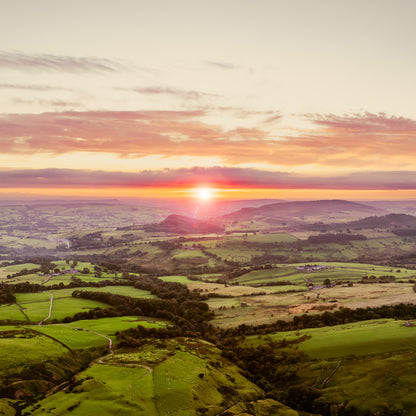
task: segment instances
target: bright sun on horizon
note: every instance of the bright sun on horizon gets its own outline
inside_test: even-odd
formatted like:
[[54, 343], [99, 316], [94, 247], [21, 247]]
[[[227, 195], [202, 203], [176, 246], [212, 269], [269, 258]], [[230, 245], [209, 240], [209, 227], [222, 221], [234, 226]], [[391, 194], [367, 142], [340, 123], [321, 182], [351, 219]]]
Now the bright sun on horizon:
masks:
[[207, 201], [213, 198], [213, 190], [210, 188], [204, 187], [202, 188], [197, 188], [195, 191], [196, 197], [201, 200]]

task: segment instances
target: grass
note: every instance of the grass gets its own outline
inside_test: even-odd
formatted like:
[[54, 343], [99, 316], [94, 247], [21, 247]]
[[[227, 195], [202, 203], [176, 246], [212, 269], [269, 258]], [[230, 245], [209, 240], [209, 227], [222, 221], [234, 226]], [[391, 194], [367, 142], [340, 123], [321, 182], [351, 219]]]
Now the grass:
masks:
[[16, 329], [13, 334], [7, 333], [10, 327], [0, 327], [0, 349], [2, 353], [0, 356], [0, 369], [2, 373], [9, 370], [13, 371], [17, 368], [32, 362], [42, 361], [46, 357], [51, 358], [60, 356], [64, 354], [68, 353], [68, 349], [57, 342], [41, 334], [23, 329]]
[[269, 234], [262, 234], [250, 235], [242, 239], [245, 241], [259, 243], [291, 243], [297, 241], [298, 239], [292, 235], [284, 233], [273, 233]]
[[[293, 316], [308, 313], [321, 313], [325, 310], [335, 310], [341, 307], [358, 308], [372, 307], [402, 303], [416, 303], [416, 296], [413, 291], [413, 283], [390, 283], [386, 284], [355, 284], [351, 287], [340, 285], [330, 288], [325, 288], [313, 291], [289, 292], [272, 292], [276, 287], [267, 288], [261, 287], [255, 289], [249, 286], [229, 286], [229, 288], [245, 288], [252, 291], [256, 290], [267, 292], [267, 295], [257, 296], [250, 296], [239, 299], [249, 307], [237, 307], [225, 310], [216, 310], [216, 316], [210, 323], [220, 327], [233, 327], [243, 323], [254, 325], [259, 325], [273, 322], [279, 319], [288, 320], [293, 319]], [[291, 285], [292, 290], [301, 286]]]
[[[51, 293], [54, 296], [51, 319], [56, 319], [60, 320], [68, 316], [72, 316], [77, 313], [98, 307], [103, 308], [108, 308], [109, 306], [101, 302], [78, 298], [72, 298], [73, 291], [78, 290], [75, 288], [67, 289], [53, 290], [46, 292], [24, 293], [16, 294], [16, 299], [21, 308], [17, 304], [4, 305], [0, 305], [0, 321], [5, 320], [28, 322], [24, 314], [26, 314], [31, 322], [39, 322], [48, 316], [49, 312]], [[145, 290], [137, 289], [130, 286], [108, 286], [100, 288], [80, 288], [84, 290], [99, 292], [107, 292], [137, 298], [156, 298], [156, 296]]]
[[80, 385], [70, 392], [59, 392], [42, 400], [40, 409], [32, 408], [27, 409], [33, 415], [42, 415], [46, 413], [51, 413], [55, 415], [65, 415], [69, 413], [76, 416], [88, 416], [92, 414], [99, 414], [103, 416], [117, 415], [158, 416], [151, 399], [153, 395], [151, 377], [147, 376], [148, 371], [144, 368], [115, 367], [96, 364], [77, 377]]
[[174, 275], [172, 276], [162, 276], [158, 277], [159, 279], [164, 281], [165, 282], [173, 282], [177, 283], [186, 284], [184, 285], [194, 282], [191, 280], [187, 278], [189, 277], [184, 276]]
[[[416, 327], [408, 327], [404, 326], [404, 322], [391, 319], [379, 319], [334, 326], [293, 331], [281, 332], [267, 335], [274, 341], [281, 341], [285, 339], [288, 341], [299, 341], [299, 348], [313, 359], [325, 359], [346, 357], [353, 356], [362, 356], [412, 350], [416, 349]], [[261, 344], [266, 338], [247, 337], [247, 341], [251, 344]], [[305, 335], [307, 339], [302, 341]]]
[[239, 298], [235, 297], [236, 298], [211, 298], [204, 302], [208, 304], [210, 309], [215, 310], [219, 309], [220, 308], [227, 308], [238, 307], [240, 306], [240, 302]]
[[[104, 346], [108, 344], [108, 339], [89, 331], [94, 331], [100, 334], [111, 337], [113, 341], [116, 341], [116, 332], [125, 330], [131, 328], [135, 328], [139, 325], [150, 328], [164, 328], [168, 324], [164, 321], [150, 319], [143, 317], [128, 316], [124, 317], [104, 318], [93, 320], [85, 320], [72, 322], [64, 325], [60, 324], [45, 325], [33, 327], [37, 331], [52, 336], [65, 344], [72, 349], [87, 348], [94, 346]], [[84, 329], [79, 331], [78, 327]]]
[[57, 297], [71, 296], [73, 291], [77, 290], [81, 290], [95, 292], [106, 292], [115, 294], [119, 295], [128, 296], [135, 298], [147, 298], [152, 299], [157, 297], [151, 294], [150, 291], [135, 288], [131, 286], [107, 286], [103, 287], [92, 287], [76, 288], [55, 290], [47, 291], [52, 293]]
[[[40, 266], [39, 264], [31, 263], [25, 263], [23, 264], [13, 265], [2, 267], [0, 267], [0, 279], [6, 279], [8, 274], [9, 275], [10, 275], [21, 271], [25, 269], [31, 270], [32, 269], [39, 268]], [[0, 243], [1, 245], [1, 241], [0, 239]], [[22, 276], [20, 277], [24, 277], [26, 276]]]
[[137, 353], [125, 352], [109, 358], [102, 364], [95, 364], [83, 372], [76, 376], [77, 382], [72, 389], [51, 395], [41, 401], [38, 406], [30, 407], [24, 410], [34, 416], [44, 414], [65, 415], [69, 412], [76, 416], [86, 416], [97, 412], [103, 416], [118, 414], [123, 415], [153, 416], [166, 415], [193, 416], [200, 413], [197, 409], [210, 408], [210, 414], [217, 414], [227, 409], [236, 401], [250, 401], [262, 397], [261, 390], [242, 376], [239, 369], [221, 357], [219, 350], [206, 342], [189, 339], [177, 339], [173, 340], [154, 340], [144, 344]]
[[403, 268], [396, 268], [367, 264], [335, 262], [312, 262], [311, 264], [320, 264], [328, 268], [318, 271], [306, 272], [302, 270], [297, 270], [297, 267], [302, 267], [309, 263], [300, 263], [290, 264], [271, 269], [251, 271], [235, 279], [239, 284], [249, 285], [252, 284], [260, 284], [270, 282], [288, 281], [305, 287], [305, 279], [310, 279], [315, 284], [322, 284], [324, 280], [328, 278], [332, 281], [347, 281], [358, 282], [362, 280], [363, 276], [373, 276], [377, 277], [384, 276], [392, 276], [398, 280], [408, 280], [416, 277], [416, 271]]
[[187, 249], [185, 250], [175, 250], [174, 255], [171, 257], [174, 259], [178, 259], [197, 258], [206, 258], [206, 256], [201, 250], [197, 249]]
[[[109, 306], [100, 302], [84, 299], [68, 297], [58, 297], [56, 300], [54, 297], [51, 319], [62, 319], [68, 316], [72, 316], [77, 313], [98, 307], [103, 308], [108, 308]], [[39, 322], [48, 316], [50, 305], [50, 296], [45, 292], [40, 293], [20, 294], [17, 295], [17, 301], [31, 322]], [[0, 320], [14, 320], [23, 322], [27, 322], [27, 320], [16, 304], [9, 305], [0, 305]]]

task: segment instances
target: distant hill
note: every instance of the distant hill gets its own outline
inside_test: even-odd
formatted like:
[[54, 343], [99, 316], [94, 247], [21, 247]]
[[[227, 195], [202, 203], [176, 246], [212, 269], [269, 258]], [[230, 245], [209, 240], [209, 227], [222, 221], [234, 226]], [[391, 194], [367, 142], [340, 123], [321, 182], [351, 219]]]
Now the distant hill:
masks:
[[320, 219], [326, 222], [330, 222], [334, 220], [348, 220], [365, 217], [371, 214], [384, 213], [384, 211], [364, 204], [342, 200], [319, 200], [317, 201], [307, 201], [285, 202], [265, 205], [257, 208], [244, 208], [236, 212], [222, 216], [222, 219], [228, 221], [243, 221], [264, 218], [271, 218], [299, 222], [306, 222], [321, 217]]
[[385, 210], [389, 213], [401, 213], [405, 214], [416, 215], [416, 201], [402, 201], [376, 201], [364, 202], [368, 205], [376, 208]]
[[227, 214], [243, 208], [252, 207], [259, 207], [268, 204], [280, 202], [284, 202], [283, 200], [275, 199], [257, 199], [235, 200], [218, 200], [214, 198], [211, 200], [201, 200], [196, 198], [160, 199], [151, 199], [129, 198], [131, 199], [123, 198], [122, 202], [131, 206], [140, 206], [157, 207], [163, 209], [168, 210], [170, 214], [175, 214], [192, 217], [197, 217], [201, 219], [207, 219]]
[[250, 200], [222, 201], [213, 201], [210, 203], [203, 202], [196, 204], [196, 208], [194, 211], [199, 218], [210, 218], [228, 214], [244, 208], [257, 208], [269, 204], [279, 203], [284, 202], [283, 200], [273, 199], [254, 199]]
[[379, 228], [409, 228], [416, 229], [416, 217], [411, 215], [405, 214], [389, 214], [384, 216], [374, 216], [351, 222], [345, 225], [352, 229]]
[[165, 232], [177, 234], [186, 234], [199, 233], [203, 234], [212, 233], [223, 232], [225, 228], [221, 225], [208, 221], [201, 220], [179, 215], [172, 214], [168, 216], [165, 220], [158, 224], [149, 225], [145, 227], [146, 231], [152, 231]]

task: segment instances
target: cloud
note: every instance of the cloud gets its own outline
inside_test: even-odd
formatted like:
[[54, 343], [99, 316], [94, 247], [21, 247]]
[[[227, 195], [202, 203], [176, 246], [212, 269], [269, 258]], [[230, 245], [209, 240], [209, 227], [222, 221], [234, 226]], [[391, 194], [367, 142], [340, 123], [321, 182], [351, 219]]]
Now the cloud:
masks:
[[202, 183], [215, 187], [269, 189], [320, 189], [343, 190], [405, 190], [416, 189], [416, 171], [388, 171], [370, 172], [363, 174], [354, 173], [340, 176], [329, 177], [281, 172], [273, 172], [256, 169], [224, 167], [195, 167], [178, 169], [150, 170], [138, 172], [114, 172], [68, 169], [34, 169], [0, 170], [0, 188], [7, 188], [54, 188], [58, 187], [62, 188], [115, 187], [123, 188], [146, 187], [192, 187]]
[[[226, 158], [246, 152], [245, 147], [255, 147], [258, 140], [263, 140], [266, 134], [263, 130], [252, 128], [238, 128], [226, 130], [219, 126], [202, 123], [199, 119], [206, 114], [202, 111], [157, 111], [129, 112], [95, 111], [83, 112], [68, 111], [37, 114], [12, 114], [0, 116], [0, 153], [31, 154], [37, 152], [59, 154], [76, 151], [116, 153], [125, 157], [133, 157], [151, 155], [174, 156], [184, 155], [205, 156], [215, 156], [224, 154]], [[239, 147], [238, 143], [246, 145]]]
[[225, 164], [232, 165], [251, 163], [284, 166], [301, 166], [305, 165], [372, 170], [382, 169], [397, 170], [412, 169], [416, 161], [416, 121], [409, 119], [381, 114], [376, 115], [368, 113], [343, 116], [325, 115], [308, 115], [312, 128], [297, 130], [294, 126], [281, 131], [283, 122], [275, 123], [281, 115], [269, 116], [269, 123], [259, 123], [259, 127], [246, 127], [226, 128], [220, 125], [201, 121], [208, 115], [212, 121], [215, 110], [193, 111], [67, 111], [36, 114], [4, 114], [0, 116], [0, 152], [8, 154], [25, 154], [42, 153], [59, 154], [73, 152], [115, 153], [124, 158], [135, 158], [145, 156], [177, 157], [182, 156], [215, 157]]
[[202, 99], [204, 97], [212, 97], [219, 96], [216, 94], [211, 94], [197, 91], [193, 90], [186, 90], [170, 88], [157, 86], [152, 86], [148, 87], [137, 87], [129, 89], [131, 91], [142, 94], [153, 95], [166, 95], [175, 96], [179, 98], [185, 99], [198, 100]]
[[282, 115], [278, 113], [270, 117], [263, 121], [263, 123], [268, 124], [273, 123], [282, 119]]
[[86, 72], [103, 73], [111, 73], [118, 72], [124, 69], [119, 63], [105, 58], [63, 56], [47, 54], [42, 54], [32, 55], [15, 52], [0, 52], [0, 68], [13, 69], [28, 72], [61, 72], [82, 73]]
[[13, 102], [19, 104], [23, 104], [28, 105], [39, 104], [43, 106], [49, 106], [61, 108], [70, 107], [72, 108], [81, 106], [80, 105], [80, 103], [71, 101], [57, 100], [28, 100], [19, 98], [15, 98], [14, 97]]
[[0, 84], [0, 89], [18, 90], [29, 91], [69, 91], [72, 89], [61, 87], [52, 86], [46, 85], [35, 85], [15, 84]]
[[343, 116], [339, 116], [331, 114], [325, 115], [311, 115], [307, 116], [316, 124], [324, 128], [333, 134], [375, 134], [380, 135], [400, 133], [416, 133], [416, 121], [411, 119], [402, 117], [390, 116], [384, 113], [373, 114], [368, 112], [362, 114], [358, 113], [348, 114]]
[[206, 64], [225, 70], [233, 70], [238, 68], [237, 66], [231, 63], [222, 62], [214, 61], [206, 61]]

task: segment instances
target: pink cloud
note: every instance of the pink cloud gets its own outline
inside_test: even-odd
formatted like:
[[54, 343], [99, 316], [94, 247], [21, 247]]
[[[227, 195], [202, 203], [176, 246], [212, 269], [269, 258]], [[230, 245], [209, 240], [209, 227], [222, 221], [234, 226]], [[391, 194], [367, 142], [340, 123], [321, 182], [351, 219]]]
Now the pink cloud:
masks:
[[[56, 154], [71, 152], [111, 152], [127, 158], [154, 155], [170, 157], [187, 156], [217, 157], [223, 163], [234, 165], [245, 163], [265, 163], [283, 166], [313, 165], [344, 167], [358, 167], [371, 170], [380, 169], [403, 170], [404, 166], [411, 167], [416, 161], [416, 121], [405, 118], [368, 113], [343, 116], [325, 115], [308, 116], [314, 126], [307, 130], [298, 131], [296, 136], [279, 136], [278, 126], [261, 123], [260, 127], [227, 129], [222, 126], [201, 121], [209, 112], [199, 111], [90, 111], [82, 112], [68, 111], [37, 114], [4, 114], [0, 116], [0, 151], [9, 154], [30, 154], [38, 152]], [[275, 114], [271, 118], [278, 121], [280, 115]]]

